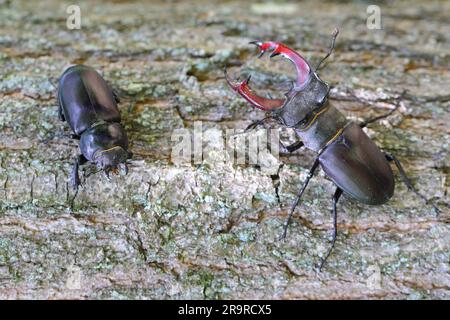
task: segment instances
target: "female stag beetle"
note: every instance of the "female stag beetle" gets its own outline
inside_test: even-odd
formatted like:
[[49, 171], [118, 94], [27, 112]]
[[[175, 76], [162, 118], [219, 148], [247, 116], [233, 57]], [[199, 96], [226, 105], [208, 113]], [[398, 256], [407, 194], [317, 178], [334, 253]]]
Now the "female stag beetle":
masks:
[[82, 65], [76, 65], [70, 67], [64, 72], [59, 81], [58, 90], [59, 118], [63, 121], [67, 121], [74, 133], [73, 137], [80, 140], [81, 154], [76, 157], [71, 176], [72, 187], [77, 190], [80, 184], [80, 180], [78, 172], [79, 166], [89, 161], [94, 162], [101, 171], [102, 169], [109, 180], [109, 171], [116, 173], [120, 170], [121, 174], [127, 174], [128, 170], [126, 161], [132, 157], [132, 153], [128, 149], [128, 141], [126, 133], [120, 123], [121, 117], [117, 105], [119, 100], [102, 77], [93, 68]]
[[380, 150], [362, 129], [368, 124], [391, 114], [395, 109], [387, 114], [358, 124], [348, 120], [341, 112], [331, 105], [328, 99], [330, 89], [329, 85], [320, 79], [317, 72], [321, 64], [333, 51], [338, 29], [335, 29], [332, 36], [331, 45], [326, 55], [313, 70], [308, 62], [299, 54], [285, 45], [275, 42], [250, 42], [261, 50], [259, 57], [263, 56], [266, 51], [272, 50], [270, 57], [280, 55], [290, 60], [296, 68], [297, 77], [285, 99], [269, 99], [256, 95], [249, 87], [249, 78], [241, 82], [234, 82], [229, 79], [225, 69], [225, 77], [230, 87], [257, 108], [268, 112], [268, 116], [263, 119], [253, 123], [246, 129], [253, 128], [267, 120], [274, 119], [283, 126], [294, 129], [300, 141], [290, 146], [281, 147], [288, 152], [292, 152], [304, 146], [314, 151], [318, 154], [291, 208], [285, 224], [282, 239], [285, 238], [290, 219], [316, 169], [320, 165], [328, 177], [334, 182], [337, 187], [333, 197], [332, 210], [334, 221], [333, 236], [329, 250], [321, 262], [319, 267], [320, 271], [333, 249], [337, 235], [337, 202], [343, 193], [360, 202], [372, 205], [380, 205], [385, 203], [393, 196], [394, 188], [394, 175], [388, 162], [393, 161], [397, 167], [402, 178], [409, 189], [426, 201], [428, 200], [416, 190], [406, 175], [400, 163], [394, 156]]

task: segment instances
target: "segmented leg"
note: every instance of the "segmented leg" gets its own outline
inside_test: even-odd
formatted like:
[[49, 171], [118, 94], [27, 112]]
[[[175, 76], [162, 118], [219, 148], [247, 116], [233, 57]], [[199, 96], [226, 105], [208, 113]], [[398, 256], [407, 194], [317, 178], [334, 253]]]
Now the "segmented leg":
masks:
[[425, 201], [426, 204], [431, 204], [438, 215], [440, 211], [436, 206], [436, 205], [431, 202], [414, 187], [411, 181], [408, 177], [403, 167], [398, 159], [393, 155], [386, 152], [384, 152], [386, 159], [391, 162], [392, 161], [394, 162], [396, 166], [403, 181], [409, 190]]
[[118, 93], [114, 90], [112, 90], [113, 96], [117, 104], [121, 103], [120, 102], [120, 99]]
[[297, 206], [300, 202], [302, 196], [308, 184], [319, 164], [319, 158], [317, 158], [314, 162], [309, 172], [307, 177], [302, 186], [299, 193], [296, 198], [292, 205], [284, 226], [283, 233], [279, 240], [286, 238], [287, 233], [287, 229], [289, 225], [294, 211]]
[[[65, 121], [65, 118], [60, 101], [59, 100], [59, 95], [60, 94], [56, 93], [58, 106], [58, 116], [59, 120], [64, 121]], [[52, 77], [48, 79], [50, 84], [57, 90], [58, 88], [57, 83], [58, 81], [59, 80]]]
[[114, 99], [117, 104], [121, 102], [120, 101], [119, 95], [117, 91], [109, 81], [106, 82], [112, 93]]
[[300, 140], [290, 145], [286, 146], [280, 142], [280, 149], [285, 153], [291, 153], [299, 149], [304, 146], [304, 145], [303, 141]]
[[385, 118], [386, 118], [392, 114], [399, 108], [401, 99], [406, 96], [407, 90], [404, 90], [397, 99], [394, 109], [393, 109], [388, 112], [384, 114], [367, 120], [361, 123], [360, 122], [360, 127], [363, 128], [367, 126], [369, 124]]
[[252, 122], [250, 125], [248, 125], [244, 131], [244, 133], [252, 130], [268, 121], [269, 121], [273, 118], [270, 116], [264, 118], [263, 119]]
[[72, 139], [79, 140], [80, 140], [80, 136], [76, 134], [72, 133], [72, 135], [71, 133], [69, 137]]
[[59, 120], [64, 122], [65, 121], [66, 121], [61, 105], [58, 102], [58, 116]]
[[377, 121], [388, 117], [391, 115], [398, 109], [399, 105], [397, 104], [395, 107], [395, 108], [384, 114], [367, 120], [361, 123], [360, 122], [360, 127], [363, 128], [367, 126], [369, 124]]
[[342, 189], [338, 188], [337, 188], [333, 196], [333, 206], [332, 210], [333, 218], [333, 237], [331, 241], [331, 245], [327, 252], [325, 256], [322, 260], [319, 267], [319, 271], [321, 271], [324, 265], [331, 253], [334, 247], [337, 236], [337, 203], [339, 199], [342, 194]]
[[79, 176], [79, 166], [82, 165], [88, 161], [82, 154], [79, 154], [75, 159], [71, 175], [71, 183], [72, 187], [74, 190], [78, 190], [79, 185], [81, 184]]

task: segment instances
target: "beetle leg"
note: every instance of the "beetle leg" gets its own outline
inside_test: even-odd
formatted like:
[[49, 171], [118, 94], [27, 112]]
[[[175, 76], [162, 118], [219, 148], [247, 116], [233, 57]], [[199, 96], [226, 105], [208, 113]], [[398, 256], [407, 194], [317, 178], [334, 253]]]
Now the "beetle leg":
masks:
[[327, 252], [325, 256], [322, 260], [319, 267], [319, 272], [321, 271], [324, 265], [331, 253], [334, 247], [337, 236], [337, 203], [339, 199], [342, 194], [342, 189], [338, 188], [337, 188], [333, 196], [333, 206], [332, 210], [333, 216], [333, 237], [331, 241], [331, 245]]
[[359, 124], [360, 127], [363, 128], [367, 126], [369, 124], [377, 121], [388, 117], [392, 114], [398, 109], [399, 105], [400, 104], [396, 104], [396, 105], [393, 109], [386, 113], [382, 115], [366, 120]]
[[309, 172], [307, 177], [302, 186], [299, 193], [296, 198], [292, 205], [284, 226], [283, 233], [280, 238], [280, 240], [282, 240], [286, 238], [287, 233], [287, 229], [289, 225], [294, 211], [297, 206], [300, 202], [302, 196], [308, 184], [319, 164], [319, 158], [316, 158]]
[[70, 134], [70, 139], [80, 140], [80, 136], [76, 134], [72, 134], [74, 133]]
[[224, 69], [224, 73], [226, 81], [233, 90], [237, 92], [249, 102], [257, 108], [266, 111], [277, 109], [283, 105], [285, 101], [284, 99], [269, 99], [259, 96], [252, 92], [252, 91], [248, 85], [251, 77], [249, 77], [245, 80], [241, 82], [234, 82], [229, 78], [227, 74], [226, 69]]
[[49, 77], [48, 80], [51, 85], [56, 89], [58, 89], [58, 86], [59, 78], [51, 77]]
[[270, 116], [264, 118], [253, 122], [244, 129], [244, 133], [245, 133], [252, 130], [268, 121], [273, 118]]
[[118, 93], [114, 90], [112, 90], [112, 93], [115, 100], [118, 105], [120, 103], [120, 99]]
[[123, 175], [127, 175], [128, 173], [128, 167], [126, 163], [120, 163], [118, 166], [120, 174]]
[[280, 149], [285, 153], [291, 153], [299, 149], [304, 146], [304, 145], [303, 141], [300, 140], [290, 145], [286, 146], [282, 143], [280, 141]]
[[382, 119], [386, 118], [395, 112], [400, 106], [401, 99], [406, 95], [407, 91], [408, 90], [404, 90], [399, 96], [396, 100], [394, 108], [388, 112], [382, 115], [366, 120], [358, 125], [362, 128], [363, 128], [367, 126], [369, 124]]
[[436, 205], [431, 202], [415, 188], [411, 181], [408, 177], [403, 167], [398, 159], [393, 155], [386, 152], [384, 152], [385, 156], [388, 161], [393, 161], [399, 171], [399, 173], [403, 181], [409, 190], [425, 201], [426, 204], [431, 204], [431, 205], [434, 209], [439, 216], [440, 211], [437, 207]]
[[270, 41], [268, 42], [253, 41], [249, 43], [256, 45], [261, 51], [260, 51], [259, 57], [262, 57], [267, 50], [272, 50], [270, 57], [271, 58], [275, 56], [280, 55], [286, 58], [291, 61], [294, 65], [297, 73], [296, 86], [294, 87], [298, 88], [302, 87], [309, 78], [311, 69], [309, 65], [305, 59], [298, 53], [292, 49], [280, 43]]
[[87, 162], [87, 159], [81, 154], [75, 158], [75, 159], [71, 175], [71, 183], [72, 187], [74, 190], [78, 190], [79, 185], [81, 185], [80, 179], [79, 176], [79, 166], [82, 165]]
[[110, 170], [109, 168], [105, 168], [104, 171], [104, 175], [108, 181], [111, 181], [111, 179], [109, 174]]
[[58, 116], [59, 120], [64, 122], [65, 120], [65, 116], [64, 116], [62, 108], [60, 104], [58, 102]]
[[[58, 113], [58, 117], [60, 121], [65, 121], [65, 117], [63, 111], [60, 99], [59, 93], [57, 91], [56, 96], [57, 94]], [[58, 91], [58, 86], [53, 82], [56, 81], [52, 78], [49, 78], [49, 81], [52, 86]]]
[[112, 93], [114, 99], [117, 104], [120, 103], [120, 100], [118, 92], [117, 92], [109, 81], [106, 81], [107, 84]]

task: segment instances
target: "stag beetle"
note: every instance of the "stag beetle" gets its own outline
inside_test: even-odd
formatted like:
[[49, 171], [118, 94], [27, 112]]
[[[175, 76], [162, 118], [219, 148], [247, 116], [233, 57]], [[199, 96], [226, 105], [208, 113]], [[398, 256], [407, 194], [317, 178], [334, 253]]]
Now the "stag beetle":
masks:
[[82, 153], [76, 157], [71, 176], [72, 187], [77, 190], [80, 183], [79, 172], [79, 166], [89, 161], [95, 163], [98, 169], [103, 170], [109, 181], [109, 172], [127, 174], [128, 170], [126, 161], [132, 157], [132, 153], [128, 149], [128, 139], [124, 129], [120, 124], [121, 118], [117, 105], [119, 99], [96, 70], [88, 66], [80, 65], [75, 65], [68, 68], [59, 79], [58, 94], [59, 116], [60, 120], [68, 122], [74, 134], [74, 138], [80, 140], [79, 146]]
[[[294, 129], [300, 141], [292, 145], [280, 148], [290, 152], [297, 150], [303, 146], [314, 151], [318, 154], [296, 198], [291, 207], [286, 221], [281, 239], [285, 239], [288, 226], [296, 207], [300, 202], [303, 194], [316, 169], [320, 165], [328, 177], [334, 182], [337, 187], [332, 199], [333, 229], [333, 236], [330, 247], [318, 267], [320, 271], [333, 250], [337, 236], [337, 203], [343, 193], [360, 202], [371, 205], [380, 205], [386, 203], [394, 194], [394, 177], [389, 162], [393, 161], [407, 187], [417, 195], [427, 202], [426, 198], [416, 190], [407, 176], [402, 166], [396, 157], [380, 150], [362, 129], [368, 124], [391, 114], [395, 109], [391, 110], [388, 114], [371, 119], [360, 124], [347, 120], [345, 116], [328, 101], [330, 86], [318, 76], [317, 71], [322, 63], [328, 58], [334, 49], [335, 41], [339, 31], [335, 29], [332, 35], [330, 47], [326, 55], [313, 70], [310, 65], [299, 53], [280, 43], [270, 41], [266, 42], [254, 41], [249, 43], [256, 45], [260, 51], [259, 57], [263, 56], [266, 51], [272, 51], [270, 58], [280, 55], [290, 60], [295, 66], [297, 77], [290, 90], [285, 95], [285, 99], [270, 99], [259, 96], [252, 91], [249, 86], [250, 77], [241, 82], [234, 82], [229, 78], [225, 69], [225, 78], [230, 87], [256, 108], [266, 111], [268, 115], [264, 118], [251, 124], [246, 130], [253, 128], [268, 120], [275, 119], [280, 125]], [[434, 204], [435, 212], [440, 212]]]

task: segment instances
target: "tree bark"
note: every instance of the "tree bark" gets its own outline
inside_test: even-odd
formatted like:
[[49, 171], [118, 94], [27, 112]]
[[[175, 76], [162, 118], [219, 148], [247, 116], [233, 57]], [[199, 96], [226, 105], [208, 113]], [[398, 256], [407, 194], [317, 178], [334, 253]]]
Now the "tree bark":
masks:
[[[448, 201], [450, 49], [449, 1], [409, 1], [380, 4], [382, 29], [367, 29], [367, 3], [320, 3], [316, 1], [267, 3], [207, 1], [181, 2], [81, 2], [81, 30], [68, 30], [66, 8], [58, 1], [0, 1], [0, 298], [82, 298], [115, 298], [201, 299], [205, 298], [264, 299], [370, 298], [450, 299], [450, 235]], [[252, 40], [275, 40], [297, 49], [314, 66], [326, 52], [334, 26], [340, 29], [335, 51], [318, 74], [332, 85], [331, 101], [352, 120], [359, 122], [390, 111], [398, 101], [401, 107], [388, 118], [369, 125], [366, 132], [382, 148], [398, 157], [417, 189], [440, 208], [440, 215], [404, 186], [395, 167], [396, 189], [393, 198], [383, 206], [366, 206], [343, 196], [338, 203], [338, 237], [336, 246], [321, 274], [316, 268], [329, 247], [332, 230], [331, 206], [335, 186], [321, 171], [313, 177], [295, 214], [285, 241], [277, 241], [290, 206], [316, 155], [303, 149], [264, 166], [230, 164], [223, 160], [223, 152], [213, 150], [222, 144], [221, 135], [226, 128], [245, 128], [250, 122], [265, 117], [262, 111], [254, 110], [228, 88], [222, 74], [225, 66], [232, 77], [253, 75], [251, 86], [260, 93], [281, 97], [294, 73], [291, 64], [280, 58], [256, 60], [256, 50], [247, 43]], [[85, 182], [70, 208], [73, 193], [68, 186], [72, 158], [80, 152], [67, 124], [59, 121], [54, 84], [65, 68], [74, 63], [88, 64], [100, 71], [121, 97], [120, 109], [134, 155], [128, 175], [107, 181], [91, 164], [84, 167]], [[211, 129], [205, 161], [199, 164], [175, 165], [171, 158], [173, 129], [193, 129], [195, 121], [202, 121], [202, 130]], [[292, 131], [282, 130], [283, 139], [292, 141]]]

